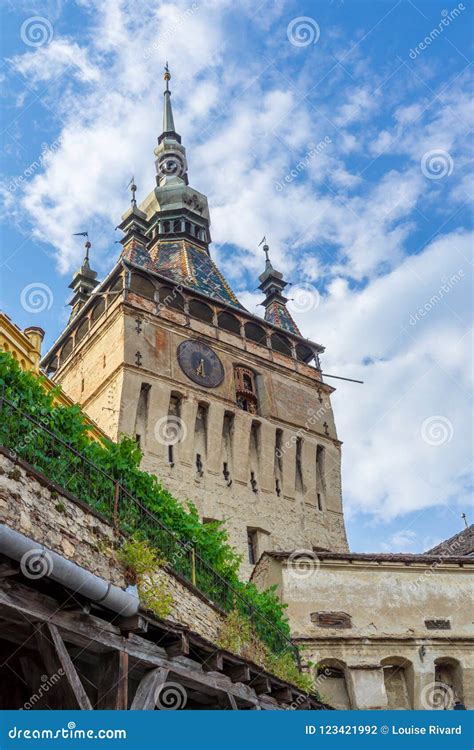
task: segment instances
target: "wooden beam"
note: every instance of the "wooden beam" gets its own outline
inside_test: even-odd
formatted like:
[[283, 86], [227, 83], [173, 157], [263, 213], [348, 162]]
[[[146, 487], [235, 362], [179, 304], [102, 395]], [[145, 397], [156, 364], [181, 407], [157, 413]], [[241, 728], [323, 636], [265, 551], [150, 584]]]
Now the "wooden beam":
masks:
[[188, 636], [184, 633], [182, 633], [177, 636], [176, 640], [169, 644], [170, 645], [165, 645], [166, 654], [171, 657], [176, 656], [189, 656], [190, 651], [189, 640]]
[[203, 660], [202, 664], [203, 668], [207, 671], [215, 671], [219, 672], [223, 671], [223, 656], [221, 652], [217, 651], [215, 652], [206, 654]]
[[187, 666], [185, 656], [178, 660], [170, 660], [164, 649], [150, 641], [132, 633], [126, 638], [121, 634], [120, 630], [111, 623], [92, 615], [85, 617], [74, 613], [61, 611], [56, 600], [16, 581], [2, 584], [0, 579], [0, 602], [2, 609], [2, 617], [17, 622], [47, 620], [61, 628], [64, 637], [68, 642], [87, 649], [90, 655], [112, 650], [125, 651], [142, 668], [150, 669], [160, 667], [169, 669], [171, 677], [185, 686], [215, 695], [223, 691], [232, 693], [241, 705], [248, 707], [255, 706], [258, 700], [253, 690], [246, 685], [235, 685], [221, 675], [218, 681], [215, 675], [196, 669], [196, 665], [190, 660]]
[[244, 683], [249, 683], [251, 678], [250, 671], [249, 667], [245, 665], [228, 665], [224, 663], [223, 670], [226, 675], [235, 683], [237, 682]]
[[156, 702], [155, 698], [157, 689], [166, 682], [169, 670], [160, 668], [149, 671], [145, 674], [139, 684], [131, 706], [131, 710], [154, 710], [156, 706]]
[[146, 633], [148, 630], [148, 621], [141, 615], [138, 614], [130, 617], [122, 617], [115, 620], [116, 625], [117, 625], [121, 632], [128, 633], [128, 632], [139, 633]]
[[[64, 689], [65, 702], [70, 704], [71, 696], [74, 709], [78, 706], [82, 710], [92, 710], [92, 705], [86, 693], [62, 638], [56, 625], [49, 623], [43, 623], [36, 628], [35, 635], [39, 652], [45, 664], [49, 678], [60, 673], [69, 689]], [[66, 705], [62, 707], [70, 709], [71, 705]]]
[[272, 688], [271, 697], [275, 698], [278, 702], [291, 703], [293, 699], [293, 694], [292, 690], [288, 687], [284, 687], [273, 690]]
[[269, 694], [271, 691], [271, 683], [269, 679], [265, 677], [261, 676], [256, 678], [250, 682], [250, 687], [252, 687], [258, 695], [263, 694]]
[[128, 654], [122, 651], [113, 651], [99, 656], [99, 668], [98, 691], [97, 703], [95, 707], [99, 710], [128, 710]]
[[0, 562], [0, 578], [8, 577], [19, 574], [19, 568], [12, 563], [8, 562]]

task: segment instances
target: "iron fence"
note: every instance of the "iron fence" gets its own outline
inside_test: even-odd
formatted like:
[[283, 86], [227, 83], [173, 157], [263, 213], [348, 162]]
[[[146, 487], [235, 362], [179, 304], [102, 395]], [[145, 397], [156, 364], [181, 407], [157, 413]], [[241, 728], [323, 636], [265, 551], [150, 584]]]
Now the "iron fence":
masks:
[[271, 622], [267, 616], [201, 557], [198, 547], [190, 541], [185, 541], [165, 525], [156, 514], [127, 490], [120, 478], [112, 476], [48, 427], [50, 412], [39, 409], [34, 415], [23, 410], [21, 400], [15, 404], [0, 393], [0, 444], [42, 473], [54, 484], [70, 493], [109, 519], [117, 529], [127, 535], [143, 534], [172, 571], [180, 575], [199, 590], [212, 602], [227, 612], [235, 608], [251, 620], [259, 637], [263, 640], [273, 653], [282, 653], [290, 649], [298, 664], [298, 650], [287, 635]]

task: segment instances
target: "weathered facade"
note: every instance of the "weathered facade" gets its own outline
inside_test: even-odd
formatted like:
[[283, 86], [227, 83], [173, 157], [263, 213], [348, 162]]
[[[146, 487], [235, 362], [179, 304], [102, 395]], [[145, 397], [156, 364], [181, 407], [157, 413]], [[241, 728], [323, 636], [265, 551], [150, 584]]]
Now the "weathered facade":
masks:
[[261, 586], [277, 585], [280, 596], [288, 605], [288, 614], [294, 639], [303, 647], [306, 661], [318, 665], [314, 670], [319, 692], [335, 708], [369, 709], [373, 708], [410, 709], [451, 708], [455, 700], [461, 701], [469, 708], [474, 708], [474, 671], [472, 617], [472, 574], [474, 570], [474, 558], [457, 553], [457, 549], [464, 550], [460, 542], [442, 555], [371, 554], [316, 552], [298, 557], [294, 553], [272, 552], [264, 554], [254, 570], [253, 580]]
[[[264, 550], [317, 545], [339, 550], [347, 549], [342, 510], [340, 474], [340, 451], [330, 399], [333, 389], [323, 381], [319, 365], [320, 345], [303, 339], [287, 308], [282, 275], [273, 268], [268, 256], [259, 284], [265, 296], [265, 321], [246, 312], [209, 256], [210, 223], [207, 199], [188, 185], [186, 156], [173, 122], [168, 84], [166, 80], [164, 123], [157, 150], [157, 186], [137, 207], [134, 184], [132, 205], [121, 221], [123, 252], [119, 261], [103, 283], [79, 297], [74, 293], [70, 324], [44, 358], [44, 367], [114, 440], [122, 433], [136, 437], [144, 453], [143, 468], [157, 475], [179, 499], [191, 498], [203, 519], [225, 520], [232, 544], [245, 556], [247, 575]], [[71, 287], [91, 275], [87, 259]]]

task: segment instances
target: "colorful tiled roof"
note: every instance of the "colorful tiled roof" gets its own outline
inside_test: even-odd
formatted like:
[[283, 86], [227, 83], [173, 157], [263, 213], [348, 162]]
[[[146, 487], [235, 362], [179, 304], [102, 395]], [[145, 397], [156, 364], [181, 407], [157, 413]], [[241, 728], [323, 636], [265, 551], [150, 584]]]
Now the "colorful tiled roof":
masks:
[[266, 307], [265, 316], [266, 321], [291, 333], [301, 336], [301, 334], [294, 320], [284, 304], [276, 300], [274, 300]]
[[149, 252], [145, 248], [136, 246], [124, 252], [124, 257], [138, 265], [167, 277], [171, 280], [191, 288], [211, 298], [244, 310], [226, 280], [205, 250], [192, 245], [185, 240], [169, 242], [161, 242]]

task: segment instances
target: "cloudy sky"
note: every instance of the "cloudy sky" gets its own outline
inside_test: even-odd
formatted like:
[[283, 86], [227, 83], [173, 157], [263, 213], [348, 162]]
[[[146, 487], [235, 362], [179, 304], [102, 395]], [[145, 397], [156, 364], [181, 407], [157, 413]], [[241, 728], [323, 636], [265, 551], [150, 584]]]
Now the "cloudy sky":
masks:
[[40, 325], [47, 330], [47, 347], [68, 320], [68, 283], [82, 256], [81, 242], [71, 234], [88, 229], [93, 245], [93, 265], [103, 277], [118, 257], [116, 226], [129, 201], [127, 186], [133, 173], [142, 199], [154, 186], [154, 147], [160, 130], [163, 62], [170, 61], [175, 121], [187, 150], [191, 184], [210, 197], [214, 256], [247, 309], [260, 313], [256, 278], [265, 260], [257, 245], [264, 234], [270, 242], [272, 261], [294, 285], [289, 291], [302, 333], [325, 346], [324, 371], [365, 381], [363, 386], [335, 380], [334, 408], [343, 451], [343, 491], [351, 548], [358, 550], [421, 551], [463, 528], [462, 511], [473, 521], [470, 491], [472, 440], [469, 397], [472, 373], [470, 220], [472, 207], [470, 76], [472, 4], [414, 0], [329, 0], [322, 2], [200, 0], [169, 3], [149, 0], [3, 1], [2, 56], [2, 215], [1, 306], [20, 326]]

